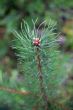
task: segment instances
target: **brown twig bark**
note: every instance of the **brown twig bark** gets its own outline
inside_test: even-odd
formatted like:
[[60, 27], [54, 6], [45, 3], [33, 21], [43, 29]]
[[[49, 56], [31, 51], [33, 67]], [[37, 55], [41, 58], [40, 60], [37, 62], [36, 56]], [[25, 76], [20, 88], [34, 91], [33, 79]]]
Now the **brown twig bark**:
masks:
[[42, 70], [41, 59], [40, 54], [40, 50], [38, 46], [36, 49], [36, 54], [37, 62], [38, 74], [39, 79], [40, 83], [40, 87], [42, 96], [45, 103], [44, 106], [45, 106], [45, 110], [49, 110], [48, 105], [48, 101], [47, 96], [45, 91], [43, 79]]
[[27, 91], [25, 91], [17, 90], [8, 88], [6, 87], [0, 86], [0, 90], [3, 91], [8, 92], [14, 94], [27, 95], [31, 93]]

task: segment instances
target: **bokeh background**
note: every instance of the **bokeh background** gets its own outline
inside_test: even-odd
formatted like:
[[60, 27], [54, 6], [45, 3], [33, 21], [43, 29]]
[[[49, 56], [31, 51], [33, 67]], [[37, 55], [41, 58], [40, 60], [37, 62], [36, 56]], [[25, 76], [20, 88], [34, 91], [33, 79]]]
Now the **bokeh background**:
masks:
[[[11, 82], [12, 85], [13, 83], [16, 79], [15, 79], [18, 73], [17, 63], [17, 59], [16, 55], [15, 55], [13, 50], [10, 45], [11, 40], [13, 39], [12, 30], [16, 29], [20, 29], [20, 24], [22, 20], [23, 19], [27, 21], [30, 25], [31, 26], [32, 26], [31, 22], [32, 18], [34, 21], [37, 17], [38, 19], [38, 23], [39, 23], [46, 19], [47, 20], [49, 21], [50, 17], [54, 22], [57, 22], [57, 32], [60, 32], [59, 38], [60, 40], [59, 44], [59, 48], [63, 53], [65, 58], [69, 58], [70, 59], [68, 64], [65, 66], [67, 66], [67, 70], [70, 74], [68, 78], [65, 82], [65, 89], [68, 94], [68, 96], [66, 100], [68, 99], [68, 101], [67, 102], [70, 108], [70, 110], [73, 110], [73, 0], [0, 0], [0, 83], [2, 80], [2, 84], [5, 85], [6, 85], [8, 80], [12, 81]], [[0, 94], [1, 94], [0, 97], [3, 95], [2, 99], [1, 97], [0, 100], [0, 105], [3, 104], [9, 103], [12, 104], [12, 103], [14, 104], [16, 100], [20, 100], [21, 99], [17, 96], [13, 96], [16, 98], [11, 102], [10, 102], [12, 97], [8, 98], [8, 95], [2, 92]], [[2, 79], [2, 75], [4, 75], [4, 79]], [[8, 79], [9, 76], [12, 79]], [[6, 81], [4, 84], [3, 82], [6, 80]], [[22, 80], [22, 77], [21, 79], [18, 80]], [[8, 100], [5, 99], [9, 98], [8, 99]], [[2, 110], [2, 108], [0, 109]], [[65, 97], [66, 99], [66, 96]]]

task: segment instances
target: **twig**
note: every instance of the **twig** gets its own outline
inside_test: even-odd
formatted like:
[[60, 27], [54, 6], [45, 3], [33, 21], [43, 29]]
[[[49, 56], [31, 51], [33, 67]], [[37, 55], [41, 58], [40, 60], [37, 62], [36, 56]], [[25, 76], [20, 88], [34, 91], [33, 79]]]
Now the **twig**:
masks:
[[36, 52], [37, 56], [36, 54], [37, 60], [37, 64], [39, 76], [40, 86], [43, 99], [45, 102], [45, 110], [49, 110], [48, 107], [48, 101], [47, 97], [44, 86], [43, 81], [42, 68], [40, 55], [40, 51], [39, 47], [36, 48]]
[[4, 91], [14, 94], [27, 95], [31, 93], [27, 91], [22, 91], [9, 88], [1, 86], [0, 85], [0, 90], [3, 91]]

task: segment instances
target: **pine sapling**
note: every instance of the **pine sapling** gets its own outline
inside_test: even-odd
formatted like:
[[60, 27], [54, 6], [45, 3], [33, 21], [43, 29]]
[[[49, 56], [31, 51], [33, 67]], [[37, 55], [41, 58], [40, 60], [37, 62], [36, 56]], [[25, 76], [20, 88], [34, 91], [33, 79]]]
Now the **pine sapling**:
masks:
[[[29, 98], [24, 97], [26, 108], [26, 110], [33, 110], [31, 109], [38, 110], [51, 110], [49, 101], [52, 100], [56, 99], [60, 94], [60, 87], [67, 75], [64, 73], [66, 73], [65, 64], [65, 60], [61, 54], [61, 53], [58, 49], [58, 36], [55, 32], [56, 28], [56, 23], [55, 23], [51, 20], [48, 21], [50, 22], [45, 21], [41, 23], [38, 27], [37, 29], [36, 26], [36, 22], [33, 22], [32, 20], [33, 25], [33, 28], [30, 27], [26, 21], [23, 21], [21, 24], [21, 31], [14, 31], [14, 36], [16, 36], [13, 42], [13, 47], [17, 53], [17, 56], [18, 58], [22, 68], [21, 68], [24, 73], [24, 86], [26, 89], [28, 91], [32, 93], [32, 96], [31, 94], [27, 96]], [[31, 100], [30, 98], [31, 96]]]

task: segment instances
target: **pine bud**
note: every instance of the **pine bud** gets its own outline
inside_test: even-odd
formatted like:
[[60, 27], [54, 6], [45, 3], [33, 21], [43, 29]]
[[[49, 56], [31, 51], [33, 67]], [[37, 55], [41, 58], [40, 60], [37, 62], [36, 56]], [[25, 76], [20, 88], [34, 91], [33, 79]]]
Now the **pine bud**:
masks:
[[33, 38], [33, 42], [34, 46], [40, 46], [40, 39], [38, 38]]

